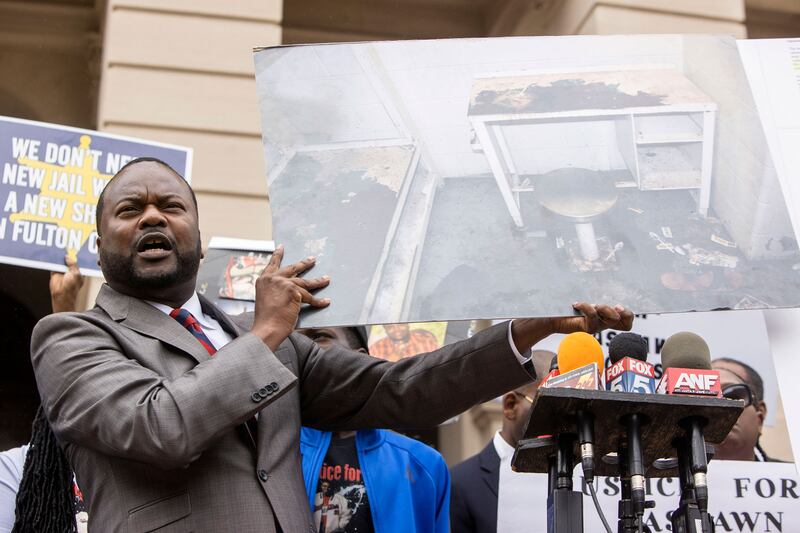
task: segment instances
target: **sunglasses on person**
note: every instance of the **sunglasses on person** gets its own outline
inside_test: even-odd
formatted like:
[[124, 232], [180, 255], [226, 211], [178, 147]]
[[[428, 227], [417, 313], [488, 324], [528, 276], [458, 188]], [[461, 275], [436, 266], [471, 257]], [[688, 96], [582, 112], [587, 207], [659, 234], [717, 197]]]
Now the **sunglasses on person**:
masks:
[[514, 394], [525, 399], [527, 401], [532, 405], [534, 403], [534, 399], [528, 395], [526, 395], [516, 391], [513, 391], [513, 395]]
[[741, 383], [727, 386], [722, 389], [722, 395], [726, 398], [736, 400], [742, 400], [745, 402], [744, 407], [746, 407], [754, 404], [753, 392], [747, 384]]

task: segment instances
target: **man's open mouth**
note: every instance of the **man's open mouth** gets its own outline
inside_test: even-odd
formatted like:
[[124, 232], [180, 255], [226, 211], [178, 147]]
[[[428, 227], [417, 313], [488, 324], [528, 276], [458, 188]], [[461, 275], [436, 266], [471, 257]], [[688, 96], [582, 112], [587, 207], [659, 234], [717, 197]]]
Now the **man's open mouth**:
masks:
[[158, 232], [153, 232], [145, 235], [140, 238], [137, 244], [136, 249], [139, 254], [148, 257], [160, 257], [168, 254], [173, 248], [170, 239], [162, 233]]

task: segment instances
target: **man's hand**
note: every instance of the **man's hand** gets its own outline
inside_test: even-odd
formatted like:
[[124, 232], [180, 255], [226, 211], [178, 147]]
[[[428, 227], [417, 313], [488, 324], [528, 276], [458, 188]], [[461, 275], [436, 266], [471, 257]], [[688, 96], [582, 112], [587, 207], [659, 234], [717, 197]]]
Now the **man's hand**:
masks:
[[295, 328], [301, 307], [304, 303], [317, 308], [327, 307], [330, 303], [329, 299], [318, 299], [310, 293], [326, 286], [331, 282], [328, 277], [309, 279], [297, 277], [315, 265], [315, 258], [311, 257], [299, 262], [280, 268], [285, 249], [280, 244], [271, 258], [269, 263], [256, 282], [255, 316], [251, 331], [260, 338], [272, 351], [276, 351], [278, 347]]
[[632, 312], [620, 305], [613, 306], [591, 304], [584, 302], [578, 302], [572, 305], [575, 310], [580, 312], [581, 316], [565, 317], [551, 317], [524, 319], [515, 319], [512, 324], [512, 335], [516, 346], [520, 353], [529, 349], [538, 342], [553, 333], [569, 334], [575, 332], [584, 332], [592, 334], [607, 329], [613, 329], [627, 331], [631, 329], [634, 317]]
[[75, 311], [78, 293], [84, 283], [84, 279], [79, 270], [76, 259], [67, 256], [64, 261], [68, 268], [67, 272], [63, 273], [51, 272], [49, 286], [51, 297], [51, 305], [54, 313], [60, 312]]
[[611, 329], [627, 331], [631, 329], [634, 317], [633, 313], [621, 305], [614, 306], [591, 304], [584, 302], [575, 302], [572, 307], [582, 315], [581, 316], [567, 317], [554, 317], [550, 318], [553, 333], [563, 333], [584, 332], [593, 334], [606, 329]]

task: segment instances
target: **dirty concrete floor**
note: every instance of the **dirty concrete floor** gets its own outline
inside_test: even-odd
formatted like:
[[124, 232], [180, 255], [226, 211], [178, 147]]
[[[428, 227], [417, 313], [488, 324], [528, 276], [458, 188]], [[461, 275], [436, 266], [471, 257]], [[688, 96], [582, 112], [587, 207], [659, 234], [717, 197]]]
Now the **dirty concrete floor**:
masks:
[[[742, 307], [745, 302], [780, 307], [800, 304], [800, 271], [791, 269], [800, 259], [796, 254], [790, 258], [766, 261], [749, 261], [737, 250], [710, 241], [711, 234], [732, 241], [720, 223], [696, 215], [696, 203], [688, 191], [654, 191], [643, 193], [635, 189], [619, 189], [619, 198], [614, 208], [594, 221], [596, 235], [624, 245], [616, 256], [616, 270], [596, 272], [573, 272], [568, 266], [567, 248], [576, 238], [573, 222], [548, 212], [537, 204], [534, 193], [523, 193], [521, 207], [526, 226], [524, 232], [516, 229], [503, 203], [494, 180], [489, 176], [482, 178], [447, 179], [437, 192], [411, 307], [415, 320], [562, 315], [571, 314], [571, 303], [578, 300], [624, 304], [639, 313], [674, 312]], [[735, 256], [738, 261], [734, 274], [719, 266], [696, 266], [689, 263], [690, 253], [683, 256], [665, 249], [659, 250], [650, 232], [659, 235], [664, 242], [691, 246]], [[688, 280], [705, 287], [692, 290], [666, 289], [662, 280], [663, 273]], [[661, 226], [668, 227], [673, 238], [664, 237]], [[558, 249], [556, 242], [559, 236], [567, 245]]]
[[[317, 263], [307, 276], [314, 277], [328, 274], [334, 282], [327, 288], [317, 293], [319, 297], [331, 298], [336, 306], [327, 309], [326, 324], [353, 324], [365, 305], [364, 299], [377, 266], [398, 200], [398, 192], [381, 181], [378, 171], [364, 164], [358, 154], [387, 151], [404, 160], [406, 167], [413, 151], [405, 147], [389, 147], [382, 149], [356, 149], [332, 151], [328, 153], [298, 153], [284, 172], [270, 187], [274, 238], [277, 244], [284, 244], [286, 251], [284, 265], [300, 260], [310, 255], [317, 256]], [[319, 159], [329, 158], [341, 151], [339, 163], [331, 165]], [[309, 310], [302, 315], [300, 325], [317, 310]]]

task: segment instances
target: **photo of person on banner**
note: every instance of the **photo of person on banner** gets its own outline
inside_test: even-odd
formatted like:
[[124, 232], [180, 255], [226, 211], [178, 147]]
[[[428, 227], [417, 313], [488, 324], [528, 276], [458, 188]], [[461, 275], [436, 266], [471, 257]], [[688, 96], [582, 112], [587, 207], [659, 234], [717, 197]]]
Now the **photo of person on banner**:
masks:
[[723, 442], [715, 446], [715, 458], [721, 460], [760, 461], [776, 461], [769, 457], [759, 442], [767, 412], [767, 405], [764, 399], [764, 385], [763, 378], [752, 366], [733, 358], [719, 358], [712, 361], [712, 368], [719, 371], [723, 397], [744, 401], [745, 407], [736, 424]]
[[447, 322], [433, 322], [435, 323], [395, 324], [389, 324], [371, 327], [369, 349], [372, 356], [391, 361], [397, 361], [403, 358], [430, 351], [440, 348], [443, 344], [447, 328]]

